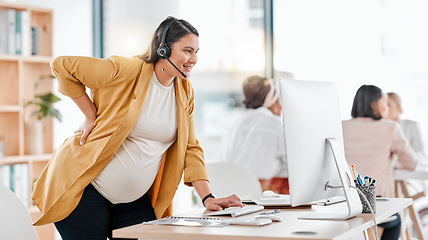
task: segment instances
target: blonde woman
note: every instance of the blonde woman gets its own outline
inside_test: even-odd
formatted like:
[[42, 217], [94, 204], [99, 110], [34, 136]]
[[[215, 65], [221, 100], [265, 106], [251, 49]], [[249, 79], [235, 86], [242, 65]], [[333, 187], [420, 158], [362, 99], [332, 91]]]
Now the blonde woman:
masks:
[[418, 122], [412, 120], [406, 119], [402, 119], [401, 116], [403, 112], [402, 106], [402, 102], [401, 98], [397, 93], [393, 92], [387, 93], [388, 97], [388, 102], [389, 112], [388, 119], [398, 122], [402, 129], [405, 136], [412, 148], [416, 155], [418, 162], [418, 167], [425, 168], [428, 166], [427, 160], [428, 160], [425, 150], [425, 148], [422, 136], [420, 127]]

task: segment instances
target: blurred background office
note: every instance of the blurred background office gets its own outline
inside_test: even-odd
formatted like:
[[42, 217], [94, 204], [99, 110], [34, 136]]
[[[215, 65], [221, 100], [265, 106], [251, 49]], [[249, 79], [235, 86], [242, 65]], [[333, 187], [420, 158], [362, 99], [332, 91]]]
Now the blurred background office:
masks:
[[[102, 57], [113, 55], [133, 56], [142, 53], [147, 46], [158, 23], [169, 15], [185, 19], [194, 25], [200, 33], [200, 43], [199, 60], [190, 79], [195, 90], [195, 124], [197, 136], [204, 151], [207, 162], [218, 162], [222, 135], [243, 112], [241, 84], [248, 76], [255, 75], [278, 78], [292, 76], [296, 79], [307, 80], [333, 81], [338, 82], [343, 120], [349, 118], [354, 92], [363, 84], [375, 84], [384, 90], [397, 92], [405, 101], [403, 117], [419, 121], [424, 139], [428, 134], [428, 67], [428, 28], [427, 1], [419, 0], [406, 1], [392, 0], [220, 0], [91, 0], [8, 0], [8, 1], [53, 9], [53, 55], [80, 55]], [[80, 112], [70, 99], [64, 98], [56, 106], [63, 110], [63, 123], [55, 122], [54, 139], [56, 147], [77, 128], [84, 118], [75, 114]], [[188, 189], [180, 189], [174, 202], [176, 211], [185, 211], [192, 203], [192, 197]]]

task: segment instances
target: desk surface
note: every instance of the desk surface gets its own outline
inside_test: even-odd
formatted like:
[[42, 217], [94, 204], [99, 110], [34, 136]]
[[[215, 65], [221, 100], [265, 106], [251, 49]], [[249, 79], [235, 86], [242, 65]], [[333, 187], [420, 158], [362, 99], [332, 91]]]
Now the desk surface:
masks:
[[[355, 217], [345, 221], [305, 220], [299, 220], [298, 217], [314, 212], [332, 212], [343, 211], [346, 207], [345, 203], [340, 203], [328, 206], [315, 206], [310, 210], [282, 210], [277, 214], [283, 218], [283, 222], [275, 222], [271, 224], [259, 227], [255, 226], [240, 226], [234, 225], [223, 227], [188, 227], [180, 226], [148, 225], [140, 224], [119, 229], [113, 231], [113, 237], [124, 238], [155, 239], [181, 239], [185, 240], [192, 239], [221, 240], [229, 239], [236, 240], [247, 240], [312, 239], [316, 239], [323, 240], [332, 239], [336, 240], [347, 239], [351, 236], [362, 233], [365, 229], [370, 228], [373, 224], [371, 214], [361, 214]], [[377, 204], [376, 220], [379, 222], [387, 218], [391, 215], [407, 207], [412, 204], [412, 199], [406, 198], [390, 198], [388, 199], [378, 199]], [[205, 209], [200, 209], [178, 215], [178, 216], [201, 217], [206, 213]], [[296, 234], [296, 232], [309, 232], [307, 231], [315, 232], [315, 234]]]

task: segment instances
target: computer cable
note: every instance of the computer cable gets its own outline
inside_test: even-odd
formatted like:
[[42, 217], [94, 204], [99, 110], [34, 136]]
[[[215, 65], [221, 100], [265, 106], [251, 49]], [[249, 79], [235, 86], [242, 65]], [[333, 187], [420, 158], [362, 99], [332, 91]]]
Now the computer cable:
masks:
[[[363, 196], [364, 201], [366, 202], [370, 210], [370, 212], [372, 216], [374, 225], [375, 233], [375, 239], [378, 240], [379, 240], [377, 228], [377, 221], [376, 221], [373, 209], [370, 204], [370, 203], [364, 193], [359, 189], [358, 188], [351, 185], [348, 186], [351, 188], [352, 188], [356, 189], [358, 193], [362, 196]], [[328, 183], [330, 182], [327, 182], [325, 186], [326, 190], [328, 188], [342, 188], [342, 186], [333, 186]]]
[[375, 233], [375, 239], [378, 240], [380, 239], [378, 237], [377, 224], [374, 213], [373, 208], [372, 208], [370, 203], [364, 193], [359, 189], [358, 188], [351, 185], [348, 187], [356, 189], [358, 193], [362, 196], [364, 200], [367, 204], [370, 210], [370, 212], [372, 216], [374, 225]]

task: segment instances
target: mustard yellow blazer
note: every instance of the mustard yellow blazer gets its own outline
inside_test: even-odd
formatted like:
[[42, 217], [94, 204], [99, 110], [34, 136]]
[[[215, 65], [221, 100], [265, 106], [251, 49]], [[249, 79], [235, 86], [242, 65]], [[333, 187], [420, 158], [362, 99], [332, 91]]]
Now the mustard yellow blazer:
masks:
[[[51, 63], [51, 67], [58, 80], [59, 90], [63, 94], [72, 98], [82, 96], [85, 92], [85, 86], [91, 90], [91, 97], [97, 109], [97, 117], [94, 128], [89, 135], [85, 144], [80, 146], [81, 133], [77, 133], [65, 140], [50, 160], [35, 184], [32, 199], [43, 214], [34, 224], [41, 225], [62, 220], [72, 212], [79, 202], [85, 188], [104, 168], [130, 132], [136, 123], [144, 102], [152, 75], [154, 65], [146, 63], [140, 59], [114, 56], [105, 59], [65, 56], [54, 59]], [[199, 180], [207, 180], [207, 175], [203, 159], [203, 152], [195, 136], [193, 119], [194, 95], [190, 82], [186, 79], [176, 78], [174, 82], [176, 93], [178, 132], [176, 140], [166, 152], [162, 164], [155, 181], [149, 192], [157, 218], [162, 217], [171, 202], [184, 172], [184, 184], [191, 186], [191, 182]]]

